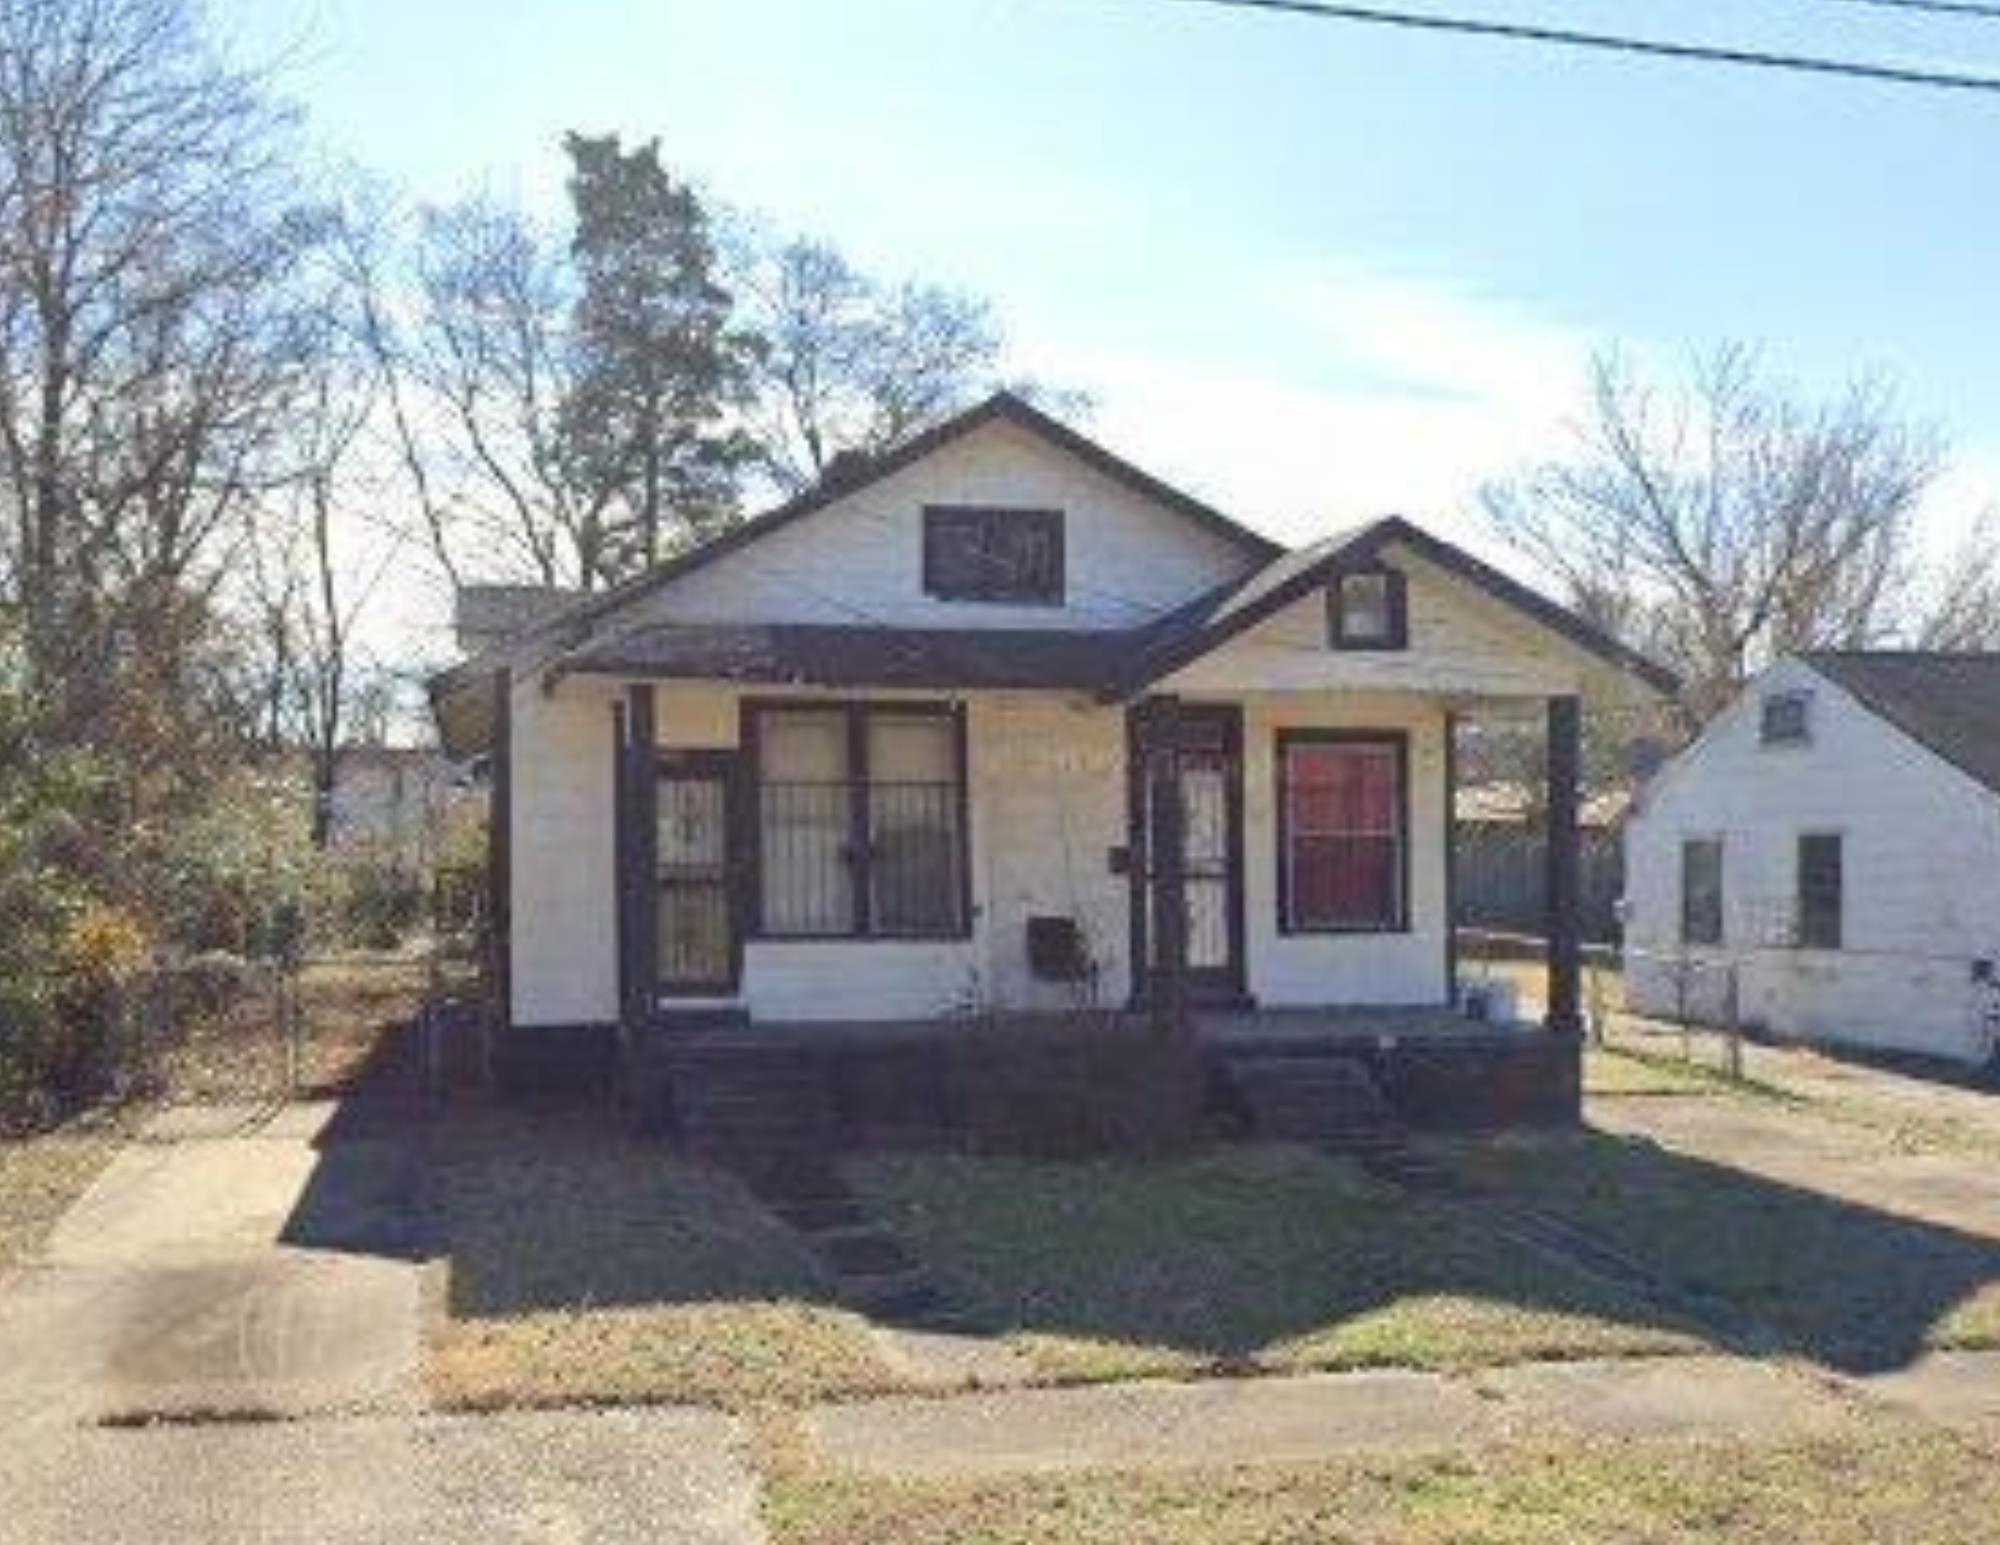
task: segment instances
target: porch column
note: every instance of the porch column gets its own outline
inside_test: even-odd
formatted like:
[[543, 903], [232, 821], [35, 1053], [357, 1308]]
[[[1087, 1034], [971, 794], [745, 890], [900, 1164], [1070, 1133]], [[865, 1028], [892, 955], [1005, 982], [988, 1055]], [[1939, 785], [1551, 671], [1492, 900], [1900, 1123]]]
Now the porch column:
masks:
[[657, 988], [657, 808], [658, 786], [654, 687], [648, 683], [629, 685], [623, 712], [616, 717], [623, 736], [617, 748], [616, 867], [619, 878], [622, 1017], [628, 1034], [640, 1028], [652, 1014]]
[[490, 993], [498, 1029], [503, 1033], [512, 1026], [512, 962], [511, 939], [512, 893], [512, 760], [511, 727], [512, 675], [504, 666], [494, 673], [491, 684], [490, 792], [488, 814], [487, 903], [486, 938]]
[[[1166, 1034], [1178, 1034], [1186, 1024], [1185, 986], [1187, 932], [1183, 795], [1179, 763], [1179, 700], [1164, 696], [1148, 700], [1140, 740], [1148, 797], [1149, 817], [1146, 843], [1151, 882], [1151, 934], [1155, 959], [1149, 971], [1149, 1003], [1155, 1026]], [[1135, 971], [1148, 971], [1149, 962], [1134, 962]]]
[[1547, 1028], [1564, 1033], [1580, 1033], [1579, 825], [1580, 703], [1575, 695], [1549, 697], [1546, 704], [1547, 830], [1546, 852]]

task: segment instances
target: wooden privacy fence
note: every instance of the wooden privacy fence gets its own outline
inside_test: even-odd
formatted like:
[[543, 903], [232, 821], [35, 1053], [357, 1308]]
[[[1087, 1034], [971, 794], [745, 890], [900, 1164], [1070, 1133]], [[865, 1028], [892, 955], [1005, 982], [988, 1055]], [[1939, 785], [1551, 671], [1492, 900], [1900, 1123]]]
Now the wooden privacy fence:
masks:
[[[1538, 828], [1513, 823], [1461, 822], [1456, 830], [1455, 923], [1462, 927], [1510, 933], [1538, 934], [1546, 927], [1546, 833]], [[1579, 869], [1580, 928], [1584, 939], [1598, 943], [1618, 937], [1617, 903], [1624, 886], [1621, 834], [1614, 829], [1586, 828], [1580, 834]]]

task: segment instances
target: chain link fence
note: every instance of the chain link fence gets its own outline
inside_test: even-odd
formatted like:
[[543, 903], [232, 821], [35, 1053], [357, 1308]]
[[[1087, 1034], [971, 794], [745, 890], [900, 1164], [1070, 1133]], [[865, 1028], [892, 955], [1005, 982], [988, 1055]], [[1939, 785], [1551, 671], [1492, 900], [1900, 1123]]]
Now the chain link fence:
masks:
[[[1582, 947], [1581, 997], [1587, 1038], [1596, 1046], [1655, 1055], [1666, 1053], [1737, 1080], [1743, 1076], [1745, 1042], [1815, 1042], [1815, 1038], [1780, 1036], [1751, 1012], [1754, 991], [1746, 984], [1761, 961], [1797, 962], [1799, 952], [1778, 946], [1751, 947], [1725, 955], [1685, 950], [1652, 950], [1621, 944], [1589, 944]], [[1866, 961], [1948, 980], [1961, 1009], [1968, 1061], [2000, 1068], [2000, 975], [1984, 960], [1911, 951], [1844, 950], [1842, 961]], [[1540, 935], [1479, 929], [1459, 929], [1461, 980], [1467, 984], [1497, 984], [1514, 998], [1519, 1018], [1540, 1019], [1547, 1001], [1545, 941]], [[1896, 1047], [1856, 1045], [1851, 1049], [1894, 1054]], [[1643, 972], [1649, 977], [1642, 992], [1634, 989], [1634, 976]]]

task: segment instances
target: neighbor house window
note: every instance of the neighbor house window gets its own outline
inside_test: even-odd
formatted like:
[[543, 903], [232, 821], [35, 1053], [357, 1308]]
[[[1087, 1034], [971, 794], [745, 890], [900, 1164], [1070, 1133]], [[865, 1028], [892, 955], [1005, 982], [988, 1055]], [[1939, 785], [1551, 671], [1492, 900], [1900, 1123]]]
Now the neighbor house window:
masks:
[[1395, 650], [1407, 646], [1406, 588], [1403, 574], [1389, 569], [1376, 569], [1339, 574], [1327, 589], [1330, 643], [1336, 649], [1363, 650]]
[[1685, 945], [1720, 945], [1724, 936], [1724, 846], [1719, 837], [1685, 839], [1681, 851], [1681, 939]]
[[1287, 932], [1393, 931], [1407, 927], [1406, 864], [1406, 744], [1401, 736], [1302, 731], [1279, 736], [1280, 923]]
[[753, 706], [749, 723], [756, 777], [757, 925], [763, 935], [793, 937], [935, 937], [960, 935], [965, 928], [965, 853], [963, 739], [959, 715], [943, 705]]
[[1797, 877], [1798, 944], [1804, 948], [1837, 950], [1842, 947], [1843, 925], [1843, 842], [1840, 834], [1818, 833], [1801, 835], [1798, 840]]
[[1796, 745], [1808, 743], [1810, 737], [1810, 694], [1801, 690], [1768, 694], [1761, 701], [1760, 740], [1764, 745]]
[[923, 587], [927, 595], [946, 600], [1048, 604], [1061, 604], [1065, 589], [1064, 522], [1061, 510], [974, 506], [928, 506], [923, 512]]

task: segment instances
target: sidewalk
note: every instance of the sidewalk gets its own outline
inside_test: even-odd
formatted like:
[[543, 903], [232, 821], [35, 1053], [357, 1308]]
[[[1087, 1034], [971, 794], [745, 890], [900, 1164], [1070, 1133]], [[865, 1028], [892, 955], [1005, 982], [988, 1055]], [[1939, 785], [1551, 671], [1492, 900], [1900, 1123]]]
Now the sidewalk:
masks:
[[1807, 1368], [1718, 1356], [1531, 1364], [1460, 1377], [1393, 1370], [1181, 1384], [1147, 1383], [876, 1400], [817, 1408], [807, 1416], [808, 1437], [826, 1460], [838, 1468], [883, 1475], [935, 1476], [1142, 1466], [1187, 1467], [1270, 1461], [1306, 1461], [1557, 1436], [1708, 1437], [1766, 1440], [1827, 1434], [1897, 1414], [1947, 1425], [2000, 1423], [2000, 1352], [1945, 1352], [1887, 1376], [1841, 1380]]

